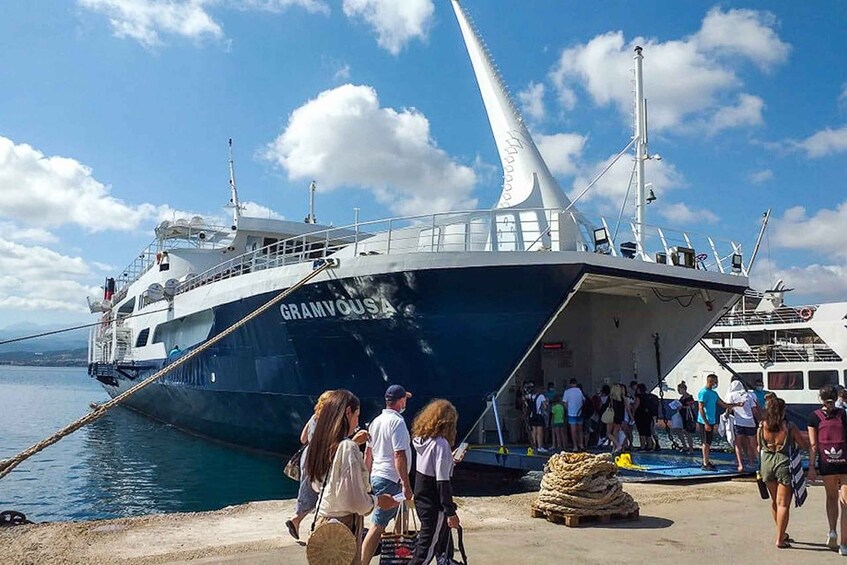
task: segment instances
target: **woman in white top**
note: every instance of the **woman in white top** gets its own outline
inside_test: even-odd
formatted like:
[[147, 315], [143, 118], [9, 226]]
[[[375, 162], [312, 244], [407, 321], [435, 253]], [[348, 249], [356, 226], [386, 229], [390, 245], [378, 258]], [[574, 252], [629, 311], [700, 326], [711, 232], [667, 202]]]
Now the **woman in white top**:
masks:
[[754, 415], [757, 409], [757, 402], [756, 395], [747, 391], [742, 381], [737, 379], [730, 382], [727, 400], [728, 404], [738, 404], [731, 410], [734, 416], [735, 448], [739, 472], [743, 472], [745, 458], [749, 463], [750, 468], [758, 468], [757, 445], [756, 435], [757, 425]]
[[319, 493], [316, 522], [312, 526], [334, 519], [348, 527], [357, 541], [357, 550], [351, 565], [360, 565], [363, 524], [363, 517], [371, 512], [376, 504], [385, 509], [396, 507], [399, 503], [387, 494], [377, 498], [369, 494], [370, 486], [369, 475], [365, 465], [363, 456], [356, 443], [349, 438], [358, 428], [360, 409], [359, 399], [349, 391], [343, 389], [330, 392], [323, 406], [306, 456], [304, 471], [312, 480], [312, 488]]

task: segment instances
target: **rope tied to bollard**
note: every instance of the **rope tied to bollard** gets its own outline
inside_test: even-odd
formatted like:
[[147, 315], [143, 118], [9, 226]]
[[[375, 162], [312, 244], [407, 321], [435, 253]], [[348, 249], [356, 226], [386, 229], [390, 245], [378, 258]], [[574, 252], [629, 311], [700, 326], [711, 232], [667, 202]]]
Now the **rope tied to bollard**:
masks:
[[321, 273], [338, 264], [332, 260], [325, 260], [306, 276], [243, 318], [208, 340], [199, 347], [192, 350], [139, 383], [108, 401], [99, 405], [87, 414], [48, 437], [10, 458], [0, 461], [0, 479], [6, 476], [17, 466], [31, 457], [88, 424], [101, 418], [111, 409], [196, 356], [260, 315], [284, 299]]

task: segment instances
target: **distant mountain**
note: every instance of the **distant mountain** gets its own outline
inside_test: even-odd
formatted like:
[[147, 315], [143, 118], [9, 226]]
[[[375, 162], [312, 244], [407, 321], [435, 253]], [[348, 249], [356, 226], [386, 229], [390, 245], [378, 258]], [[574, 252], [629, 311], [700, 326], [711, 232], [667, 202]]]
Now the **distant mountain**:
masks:
[[[43, 337], [18, 341], [0, 346], [0, 353], [21, 352], [40, 353], [63, 350], [73, 350], [87, 347], [89, 332], [89, 328], [84, 328], [67, 332], [59, 333]], [[66, 326], [52, 325], [43, 325], [25, 322], [10, 325], [0, 329], [0, 342], [12, 339], [21, 338], [83, 324], [70, 324]]]
[[15, 351], [11, 352], [0, 353], [0, 365], [52, 366], [87, 366], [87, 348], [77, 348], [79, 349], [53, 351], [44, 353], [40, 352]]

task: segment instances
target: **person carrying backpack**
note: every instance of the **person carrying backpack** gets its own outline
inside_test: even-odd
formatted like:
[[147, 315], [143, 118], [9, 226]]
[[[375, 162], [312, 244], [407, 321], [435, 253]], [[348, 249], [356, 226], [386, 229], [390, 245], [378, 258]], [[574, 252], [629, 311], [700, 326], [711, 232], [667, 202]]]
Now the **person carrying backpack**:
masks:
[[[827, 545], [830, 549], [839, 548], [840, 555], [847, 555], [847, 521], [844, 517], [847, 512], [847, 414], [844, 409], [836, 408], [838, 393], [834, 385], [826, 385], [818, 391], [822, 407], [811, 414], [808, 421], [808, 429], [810, 444], [810, 462], [808, 474], [809, 480], [814, 480], [819, 474], [824, 482], [827, 514], [829, 525]], [[840, 548], [838, 543], [839, 537], [836, 528], [840, 506], [842, 515], [840, 537]]]

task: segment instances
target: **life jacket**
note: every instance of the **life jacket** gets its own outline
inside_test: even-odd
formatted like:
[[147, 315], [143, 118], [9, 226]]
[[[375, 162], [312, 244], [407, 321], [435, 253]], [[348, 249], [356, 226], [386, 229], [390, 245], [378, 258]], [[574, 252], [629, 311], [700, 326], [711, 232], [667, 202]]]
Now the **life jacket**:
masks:
[[815, 413], [820, 420], [817, 431], [818, 439], [819, 455], [822, 463], [829, 465], [842, 465], [847, 464], [847, 429], [845, 429], [845, 412], [839, 408], [828, 414], [819, 408]]

